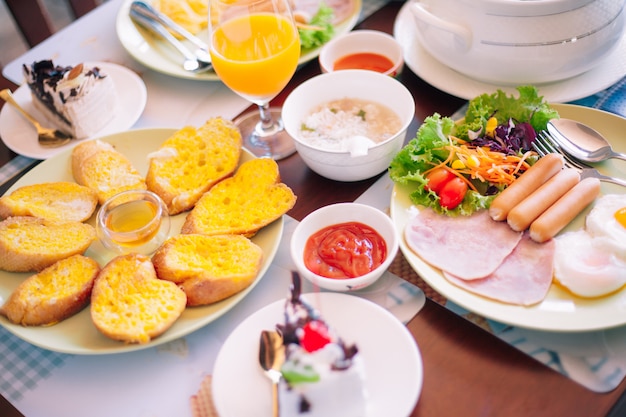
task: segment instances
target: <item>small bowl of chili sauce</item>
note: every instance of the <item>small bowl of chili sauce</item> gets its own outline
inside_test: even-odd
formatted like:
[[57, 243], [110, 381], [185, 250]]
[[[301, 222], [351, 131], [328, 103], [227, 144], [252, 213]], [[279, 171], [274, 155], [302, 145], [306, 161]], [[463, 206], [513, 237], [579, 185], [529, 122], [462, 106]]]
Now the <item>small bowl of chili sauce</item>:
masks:
[[356, 203], [338, 203], [323, 207], [309, 214], [295, 227], [290, 246], [291, 256], [300, 274], [317, 286], [332, 291], [355, 291], [366, 287], [377, 281], [385, 272], [397, 254], [399, 241], [395, 227], [388, 215], [373, 207]]
[[358, 69], [371, 70], [395, 77], [399, 76], [404, 66], [403, 51], [402, 46], [389, 34], [374, 30], [356, 30], [331, 40], [323, 47], [318, 58], [321, 70], [323, 73], [349, 69]]

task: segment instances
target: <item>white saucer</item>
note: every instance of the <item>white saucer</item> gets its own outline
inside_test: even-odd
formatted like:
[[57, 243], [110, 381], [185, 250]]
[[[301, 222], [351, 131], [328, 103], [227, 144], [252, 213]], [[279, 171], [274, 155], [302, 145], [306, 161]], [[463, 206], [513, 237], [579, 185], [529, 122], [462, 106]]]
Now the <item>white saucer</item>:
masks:
[[[366, 378], [365, 384], [369, 397], [369, 417], [381, 416], [390, 417], [405, 417], [412, 412], [421, 392], [423, 380], [423, 366], [420, 353], [414, 339], [404, 325], [385, 309], [370, 301], [349, 294], [320, 292], [305, 294], [301, 297], [321, 312], [326, 321], [337, 330], [338, 334], [348, 343], [355, 343], [363, 356]], [[270, 381], [263, 373], [258, 361], [258, 352], [261, 330], [275, 330], [275, 325], [283, 320], [285, 300], [280, 300], [265, 307], [245, 319], [231, 334], [222, 346], [215, 362], [212, 380], [212, 393], [218, 413], [221, 417], [270, 416], [272, 410]]]
[[[116, 64], [105, 62], [89, 62], [84, 65], [90, 67], [97, 66], [112, 78], [118, 99], [118, 107], [113, 119], [100, 131], [92, 137], [99, 137], [126, 130], [132, 127], [141, 115], [146, 105], [147, 95], [146, 87], [143, 81], [136, 73], [125, 67]], [[72, 147], [76, 144], [75, 140], [59, 148], [47, 148], [39, 145], [35, 128], [12, 106], [5, 104], [0, 113], [0, 136], [7, 147], [18, 154], [36, 159], [46, 159], [57, 154], [67, 148]], [[12, 93], [16, 101], [28, 112], [45, 126], [53, 127], [40, 112], [36, 110], [32, 103], [29, 87], [24, 84]]]
[[[407, 2], [399, 12], [394, 25], [394, 36], [403, 47], [405, 55], [405, 63], [417, 76], [433, 86], [449, 94], [469, 100], [483, 93], [491, 93], [500, 89], [510, 94], [517, 93], [516, 87], [485, 83], [466, 76], [452, 69], [438, 61], [421, 46], [417, 37], [417, 30]], [[626, 75], [626, 32], [619, 45], [605, 61], [596, 67], [578, 76], [562, 81], [546, 84], [537, 85], [538, 91], [548, 102], [561, 103], [575, 100], [592, 95], [609, 87]]]

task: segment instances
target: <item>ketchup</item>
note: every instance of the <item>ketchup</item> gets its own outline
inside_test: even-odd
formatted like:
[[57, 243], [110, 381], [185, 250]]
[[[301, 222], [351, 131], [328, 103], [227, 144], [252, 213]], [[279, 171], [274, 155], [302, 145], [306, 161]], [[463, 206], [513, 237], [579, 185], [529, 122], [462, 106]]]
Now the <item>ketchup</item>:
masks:
[[307, 240], [304, 251], [304, 263], [309, 270], [321, 276], [338, 279], [352, 278], [367, 274], [379, 266], [386, 259], [386, 245], [384, 240], [375, 230], [364, 224], [357, 222], [347, 222], [326, 227], [315, 233]]

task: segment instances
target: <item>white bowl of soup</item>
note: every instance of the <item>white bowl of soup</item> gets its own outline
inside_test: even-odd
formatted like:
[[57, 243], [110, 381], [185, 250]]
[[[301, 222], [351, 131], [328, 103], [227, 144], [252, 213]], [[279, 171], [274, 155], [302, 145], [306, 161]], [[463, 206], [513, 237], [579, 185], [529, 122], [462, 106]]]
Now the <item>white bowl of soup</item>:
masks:
[[306, 81], [293, 90], [284, 102], [282, 116], [285, 128], [294, 140], [297, 151], [309, 168], [320, 175], [332, 180], [349, 182], [367, 179], [384, 172], [395, 155], [403, 147], [408, 126], [414, 118], [415, 106], [411, 93], [396, 79], [378, 72], [366, 70], [343, 70], [321, 74]]

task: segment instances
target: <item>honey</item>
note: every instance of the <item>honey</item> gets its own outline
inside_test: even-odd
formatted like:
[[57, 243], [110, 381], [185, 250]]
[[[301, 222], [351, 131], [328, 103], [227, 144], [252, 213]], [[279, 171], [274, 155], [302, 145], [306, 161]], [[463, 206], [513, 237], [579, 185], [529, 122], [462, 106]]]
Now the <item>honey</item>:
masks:
[[169, 233], [170, 221], [167, 208], [162, 200], [154, 193], [144, 190], [131, 190], [115, 195], [105, 202], [98, 213], [96, 227], [100, 240], [105, 247], [119, 253], [139, 253], [148, 255], [154, 252], [167, 237]]
[[107, 228], [111, 231], [111, 236], [118, 244], [133, 246], [144, 244], [153, 238], [159, 229], [160, 223], [160, 218], [154, 218], [157, 214], [158, 208], [155, 203], [145, 200], [136, 200], [127, 202], [119, 205], [110, 210], [105, 220]]

